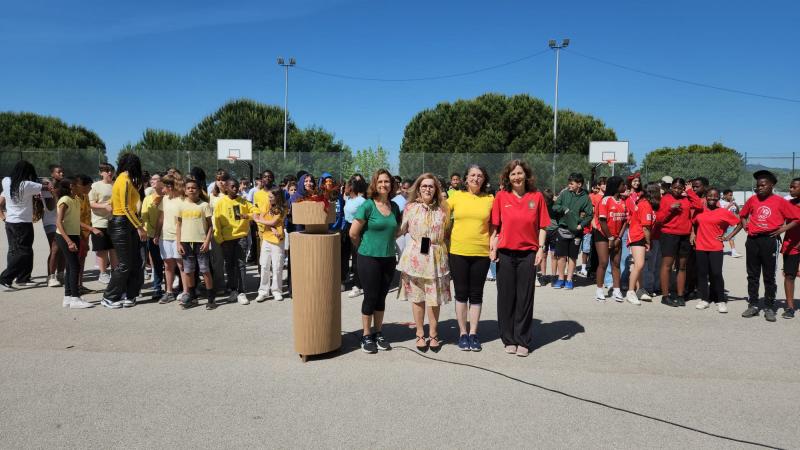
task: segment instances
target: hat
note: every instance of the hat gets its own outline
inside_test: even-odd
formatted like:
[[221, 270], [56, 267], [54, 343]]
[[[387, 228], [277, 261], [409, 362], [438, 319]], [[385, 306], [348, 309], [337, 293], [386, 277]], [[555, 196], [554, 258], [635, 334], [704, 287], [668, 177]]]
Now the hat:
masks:
[[777, 183], [777, 179], [776, 177], [771, 171], [767, 170], [759, 170], [753, 173], [753, 178], [757, 180], [762, 178], [766, 178], [772, 182], [772, 184], [776, 184]]
[[637, 178], [641, 179], [641, 175], [638, 171], [637, 173], [627, 176], [627, 181], [630, 182], [635, 179]]
[[661, 178], [661, 180], [662, 182], [670, 184], [673, 182], [673, 177], [667, 175]]

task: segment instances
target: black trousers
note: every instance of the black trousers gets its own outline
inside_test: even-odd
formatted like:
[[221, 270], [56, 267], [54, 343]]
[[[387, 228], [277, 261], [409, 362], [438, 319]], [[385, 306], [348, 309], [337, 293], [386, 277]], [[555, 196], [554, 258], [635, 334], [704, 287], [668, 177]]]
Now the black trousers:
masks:
[[226, 285], [229, 290], [239, 293], [246, 293], [246, 288], [245, 277], [246, 271], [247, 237], [225, 241], [221, 245], [223, 254], [225, 269], [227, 276]]
[[776, 281], [776, 271], [778, 247], [778, 239], [764, 234], [763, 235], [749, 236], [746, 241], [746, 261], [748, 288], [748, 304], [758, 306], [759, 302], [759, 278], [762, 272], [765, 290], [765, 306], [770, 308], [774, 306], [777, 288]]
[[[158, 296], [163, 294], [162, 283], [165, 277], [164, 270], [164, 263], [160, 253], [159, 245], [154, 242], [153, 238], [148, 238], [146, 244], [146, 248], [152, 262], [153, 276], [152, 283], [153, 295]], [[180, 279], [180, 274], [177, 275]]]
[[489, 257], [477, 256], [463, 256], [450, 253], [449, 256], [450, 274], [454, 284], [455, 298], [457, 302], [478, 305], [482, 304], [483, 292], [484, 286], [490, 263]]
[[535, 271], [534, 264], [536, 251], [517, 251], [501, 249], [498, 252], [499, 260], [497, 264], [497, 300], [498, 322], [501, 339], [504, 345], [514, 345], [532, 349], [532, 329], [535, 283]]
[[34, 231], [32, 223], [13, 223], [5, 222], [5, 228], [8, 242], [7, 265], [6, 269], [0, 275], [0, 280], [3, 284], [10, 285], [15, 280], [19, 282], [29, 281], [33, 267], [33, 253]]
[[[64, 280], [65, 296], [70, 297], [80, 297], [80, 274], [79, 251], [74, 252], [70, 251], [66, 241], [62, 235], [56, 233], [56, 243], [65, 259], [66, 267]], [[79, 249], [81, 240], [79, 235], [69, 236]]]
[[347, 274], [350, 273], [352, 263], [353, 286], [361, 289], [361, 285], [358, 273], [357, 264], [357, 249], [353, 244], [349, 236], [349, 231], [351, 227], [351, 223], [345, 221], [345, 226], [341, 233], [341, 267], [342, 281], [344, 282], [347, 278]]
[[136, 230], [125, 216], [113, 216], [109, 221], [107, 230], [117, 254], [118, 260], [117, 269], [112, 272], [110, 281], [104, 293], [104, 298], [113, 301], [120, 301], [124, 293], [127, 299], [132, 300], [139, 296], [144, 280], [144, 247]]
[[701, 299], [710, 302], [725, 302], [723, 268], [723, 251], [698, 251], [693, 252], [695, 256], [696, 280], [696, 285]]
[[375, 311], [385, 311], [385, 300], [395, 273], [396, 259], [394, 256], [390, 257], [376, 257], [366, 256], [358, 254], [358, 269], [360, 273], [360, 278], [363, 284], [364, 298], [362, 302], [362, 315], [373, 315]]

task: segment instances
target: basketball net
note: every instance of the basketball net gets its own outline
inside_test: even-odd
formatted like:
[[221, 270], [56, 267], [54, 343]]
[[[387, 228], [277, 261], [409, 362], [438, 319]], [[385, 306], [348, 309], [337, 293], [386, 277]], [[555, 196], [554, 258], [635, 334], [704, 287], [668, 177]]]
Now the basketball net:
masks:
[[239, 158], [236, 156], [228, 156], [228, 158], [230, 165], [233, 165]]

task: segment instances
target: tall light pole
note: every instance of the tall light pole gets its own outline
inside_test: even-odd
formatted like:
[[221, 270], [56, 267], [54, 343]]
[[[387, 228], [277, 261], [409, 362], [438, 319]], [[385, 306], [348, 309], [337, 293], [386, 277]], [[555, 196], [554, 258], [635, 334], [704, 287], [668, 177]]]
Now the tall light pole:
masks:
[[284, 160], [286, 159], [287, 145], [288, 114], [288, 72], [289, 68], [295, 65], [297, 61], [293, 57], [289, 59], [288, 63], [286, 63], [283, 57], [277, 57], [277, 64], [284, 67], [285, 71], [285, 90], [284, 113], [284, 124], [283, 147], [283, 156]]
[[553, 129], [554, 139], [553, 161], [552, 168], [552, 176], [553, 180], [552, 182], [554, 194], [556, 189], [556, 166], [557, 144], [558, 107], [558, 89], [559, 71], [560, 49], [568, 47], [571, 39], [563, 39], [559, 45], [556, 40], [549, 40], [548, 44], [550, 48], [555, 50], [556, 56], [556, 66], [555, 89], [554, 123]]

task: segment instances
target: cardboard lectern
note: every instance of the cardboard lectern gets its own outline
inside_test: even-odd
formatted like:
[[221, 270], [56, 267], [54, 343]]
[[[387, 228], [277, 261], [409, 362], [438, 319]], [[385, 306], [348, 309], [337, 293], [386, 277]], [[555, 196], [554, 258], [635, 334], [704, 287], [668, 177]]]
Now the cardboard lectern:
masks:
[[341, 243], [339, 233], [328, 232], [328, 224], [335, 220], [335, 205], [329, 205], [326, 212], [324, 203], [312, 201], [294, 202], [292, 208], [292, 223], [306, 227], [304, 231], [290, 233], [292, 298], [293, 302], [293, 328], [295, 349], [305, 363], [308, 356], [322, 354], [341, 348], [341, 267], [340, 263]]

